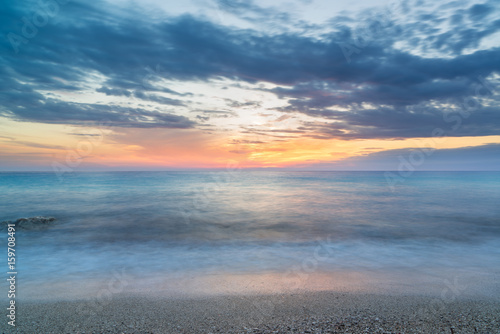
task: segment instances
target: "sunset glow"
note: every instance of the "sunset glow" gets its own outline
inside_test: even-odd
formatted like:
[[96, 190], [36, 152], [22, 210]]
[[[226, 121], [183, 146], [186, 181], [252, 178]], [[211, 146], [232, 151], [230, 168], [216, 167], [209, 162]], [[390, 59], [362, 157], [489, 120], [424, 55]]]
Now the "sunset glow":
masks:
[[[375, 8], [363, 1], [357, 4], [316, 1], [313, 5], [300, 2], [268, 4], [258, 1], [251, 5], [221, 1], [171, 6], [152, 0], [144, 2], [125, 14], [130, 5], [121, 1], [100, 2], [94, 6], [76, 2], [60, 8], [61, 12], [28, 43], [17, 44], [13, 36], [21, 34], [12, 20], [10, 39], [4, 45], [3, 94], [0, 112], [0, 170], [53, 170], [55, 165], [74, 171], [224, 168], [228, 163], [237, 163], [240, 168], [343, 169], [367, 170], [396, 169], [401, 156], [421, 147], [436, 148], [436, 166], [431, 163], [421, 168], [469, 169], [439, 154], [443, 149], [467, 162], [474, 146], [481, 150], [481, 161], [474, 169], [498, 170], [499, 131], [498, 124], [498, 44], [492, 4], [484, 5], [463, 4], [447, 8], [431, 3], [405, 13], [399, 5], [380, 2]], [[444, 18], [454, 11], [469, 11], [463, 20], [481, 19], [475, 26], [482, 39], [453, 44], [453, 38], [446, 38], [449, 44], [438, 47], [415, 15], [433, 15], [438, 8]], [[453, 21], [439, 26], [442, 34], [460, 34]], [[28, 9], [17, 3], [10, 8], [10, 18], [20, 17]], [[63, 59], [40, 52], [45, 48], [64, 50]], [[147, 20], [130, 13], [134, 12], [156, 12]], [[25, 64], [36, 64], [38, 73], [24, 71]], [[83, 31], [100, 31], [92, 38], [82, 37]], [[415, 45], [407, 44], [408, 36], [419, 42]], [[476, 64], [465, 68], [461, 63]], [[342, 35], [350, 30], [350, 38]]]

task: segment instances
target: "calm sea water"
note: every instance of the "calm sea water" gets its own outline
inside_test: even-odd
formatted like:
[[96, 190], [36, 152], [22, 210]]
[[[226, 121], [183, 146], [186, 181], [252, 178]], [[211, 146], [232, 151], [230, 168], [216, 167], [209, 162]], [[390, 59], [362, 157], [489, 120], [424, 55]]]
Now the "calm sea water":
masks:
[[[222, 171], [218, 172], [136, 172], [67, 174], [60, 177], [53, 173], [0, 173], [0, 220], [14, 220], [22, 217], [43, 216], [55, 217], [57, 221], [48, 229], [19, 231], [17, 235], [19, 294], [25, 298], [77, 296], [96, 290], [117, 273], [126, 275], [125, 291], [207, 292], [218, 288], [220, 292], [234, 293], [257, 282], [275, 291], [284, 288], [292, 275], [301, 281], [301, 289], [317, 283], [332, 288], [351, 279], [363, 277], [358, 286], [372, 282], [413, 287], [426, 282], [467, 277], [472, 292], [476, 283], [497, 291], [500, 268], [500, 173], [478, 172], [417, 172], [394, 188], [390, 189], [383, 172], [309, 172]], [[6, 246], [6, 235], [2, 240], [2, 255]]]

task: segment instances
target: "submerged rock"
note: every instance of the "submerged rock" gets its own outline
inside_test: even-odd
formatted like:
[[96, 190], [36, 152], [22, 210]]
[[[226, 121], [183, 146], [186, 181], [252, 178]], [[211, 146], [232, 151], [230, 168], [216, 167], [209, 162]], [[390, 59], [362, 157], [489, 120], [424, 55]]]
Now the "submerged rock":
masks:
[[56, 219], [52, 217], [48, 217], [36, 216], [38, 217], [22, 218], [18, 219], [15, 221], [3, 221], [1, 224], [1, 230], [7, 229], [7, 224], [15, 224], [16, 230], [37, 230], [46, 228], [52, 225], [52, 224]]

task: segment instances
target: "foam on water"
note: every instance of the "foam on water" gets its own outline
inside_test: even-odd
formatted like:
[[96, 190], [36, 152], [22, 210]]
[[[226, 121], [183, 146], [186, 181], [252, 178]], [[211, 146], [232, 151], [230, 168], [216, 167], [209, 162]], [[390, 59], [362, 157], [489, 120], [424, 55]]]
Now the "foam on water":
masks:
[[[42, 216], [56, 217], [57, 223], [47, 229], [19, 231], [17, 236], [18, 268], [25, 292], [19, 291], [24, 298], [37, 298], [37, 287], [58, 283], [51, 297], [80, 296], [100, 287], [114, 272], [126, 272], [131, 282], [127, 289], [137, 292], [155, 290], [188, 293], [206, 293], [213, 290], [214, 276], [229, 286], [231, 282], [247, 282], [222, 291], [234, 293], [266, 276], [258, 291], [288, 289], [283, 275], [308, 278], [301, 288], [320, 286], [331, 289], [341, 286], [339, 277], [359, 277], [358, 288], [385, 282], [426, 281], [450, 279], [461, 275], [473, 283], [473, 276], [478, 278], [477, 284], [495, 286], [500, 269], [500, 173], [416, 173], [392, 191], [382, 173], [312, 172], [178, 172], [126, 173], [81, 173], [68, 175], [61, 179], [50, 173], [0, 173], [0, 220], [15, 220], [21, 217]], [[149, 282], [147, 289], [140, 281]], [[241, 277], [251, 277], [253, 281], [246, 280]]]

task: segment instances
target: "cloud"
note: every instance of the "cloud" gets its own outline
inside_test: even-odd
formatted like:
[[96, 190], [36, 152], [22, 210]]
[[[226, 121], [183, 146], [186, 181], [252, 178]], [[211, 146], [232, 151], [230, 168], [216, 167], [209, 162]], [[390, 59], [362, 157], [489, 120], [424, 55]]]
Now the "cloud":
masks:
[[486, 4], [476, 4], [470, 7], [468, 11], [472, 19], [481, 19], [490, 14], [493, 12], [494, 8], [485, 3]]
[[102, 135], [103, 134], [87, 133], [69, 133], [74, 136], [85, 137], [101, 137]]
[[97, 89], [95, 91], [103, 93], [109, 96], [126, 96], [128, 97], [132, 95], [130, 91], [125, 89], [112, 88], [104, 87], [104, 86]]
[[[158, 127], [169, 128], [191, 128], [196, 124], [186, 117], [158, 111], [151, 111], [138, 108], [128, 108], [110, 105], [76, 103], [61, 101], [44, 97], [39, 94], [33, 93], [23, 94], [23, 105], [13, 106], [9, 110], [0, 111], [1, 116], [9, 117], [19, 121], [28, 121], [55, 124], [92, 125], [97, 125], [106, 124], [106, 126], [146, 128]], [[6, 101], [11, 97], [7, 94], [7, 98], [0, 98], [0, 101]]]
[[[431, 154], [426, 154], [422, 163], [415, 167], [416, 171], [436, 170], [449, 171], [500, 171], [500, 144], [489, 144], [481, 146], [434, 150]], [[335, 162], [315, 164], [310, 166], [300, 166], [294, 167], [299, 169], [320, 170], [368, 170], [391, 171], [397, 171], [401, 164], [404, 160], [408, 161], [409, 157], [412, 152], [422, 152], [422, 149], [416, 148], [410, 148], [408, 149], [387, 150], [369, 154], [362, 156], [352, 157]]]
[[[223, 10], [245, 17], [250, 20], [274, 17], [283, 25], [281, 31], [270, 34], [253, 29], [217, 24], [193, 15], [170, 16], [161, 14], [152, 19], [139, 7], [124, 9], [110, 3], [74, 1], [60, 7], [60, 15], [38, 30], [38, 35], [19, 45], [17, 54], [10, 38], [4, 38], [0, 44], [3, 57], [0, 61], [0, 90], [8, 93], [1, 97], [1, 115], [20, 120], [62, 124], [84, 124], [106, 120], [117, 127], [159, 128], [194, 128], [198, 124], [189, 117], [189, 111], [199, 110], [189, 94], [182, 94], [158, 84], [165, 79], [175, 82], [199, 81], [209, 84], [212, 80], [225, 79], [253, 83], [266, 82], [275, 87], [263, 89], [275, 95], [285, 103], [278, 111], [305, 115], [317, 119], [289, 132], [319, 138], [389, 138], [420, 136], [430, 136], [433, 128], [443, 125], [444, 112], [457, 111], [464, 98], [475, 97], [474, 86], [479, 78], [492, 78], [500, 72], [500, 47], [475, 49], [487, 38], [500, 30], [500, 21], [493, 14], [498, 12], [498, 3], [491, 1], [466, 7], [459, 4], [448, 4], [438, 11], [412, 3], [396, 17], [379, 19], [376, 12], [364, 12], [347, 19], [331, 20], [329, 26], [320, 28], [312, 34], [286, 28], [288, 23], [294, 23], [292, 16], [282, 14], [275, 8], [262, 8], [251, 2], [219, 3]], [[456, 131], [454, 135], [488, 135], [500, 131], [499, 104], [490, 94], [480, 97], [487, 102]], [[22, 17], [29, 17], [36, 6], [30, 1], [20, 3], [9, 1], [2, 4], [1, 30], [22, 36], [23, 26]], [[107, 104], [76, 102], [46, 93], [96, 92], [109, 96], [138, 99], [149, 103], [129, 108], [115, 102]], [[229, 107], [242, 109], [261, 106], [258, 101], [239, 102], [231, 99]], [[364, 22], [371, 32], [363, 35], [364, 41], [360, 46], [356, 22]], [[213, 112], [207, 110], [202, 113], [224, 118], [235, 115], [235, 111]], [[354, 46], [357, 51], [352, 54], [349, 63], [342, 45]], [[193, 116], [201, 121], [207, 121], [207, 115]], [[414, 48], [400, 47], [401, 43], [411, 43]], [[176, 95], [172, 99], [162, 94]], [[165, 106], [176, 108], [164, 110]]]
[[68, 148], [63, 146], [57, 145], [51, 145], [36, 143], [24, 141], [13, 140], [13, 141], [9, 142], [11, 143], [23, 146], [38, 148], [47, 149], [66, 149]]
[[346, 112], [322, 110], [321, 117], [337, 121], [333, 122], [305, 122], [298, 129], [303, 131], [306, 136], [327, 139], [335, 138], [340, 139], [399, 138], [446, 136], [460, 137], [465, 136], [480, 136], [497, 135], [500, 131], [500, 113], [498, 107], [479, 107], [475, 109], [453, 109], [439, 108], [423, 104], [425, 105], [400, 108], [392, 108], [386, 107], [374, 109], [362, 109]]
[[243, 102], [229, 99], [226, 99], [226, 102], [229, 107], [236, 108], [257, 108], [261, 107], [262, 103], [259, 101], [247, 101]]
[[232, 139], [230, 142], [230, 144], [265, 144], [266, 142], [258, 140], [246, 140], [236, 139]]
[[237, 117], [238, 115], [237, 113], [233, 111], [221, 110], [192, 110], [192, 112], [195, 112], [204, 114], [204, 116], [198, 115], [197, 118], [224, 118]]
[[153, 94], [148, 94], [141, 91], [134, 91], [134, 96], [143, 100], [149, 101], [156, 102], [160, 104], [178, 106], [183, 106], [184, 104], [182, 101], [165, 97]]

